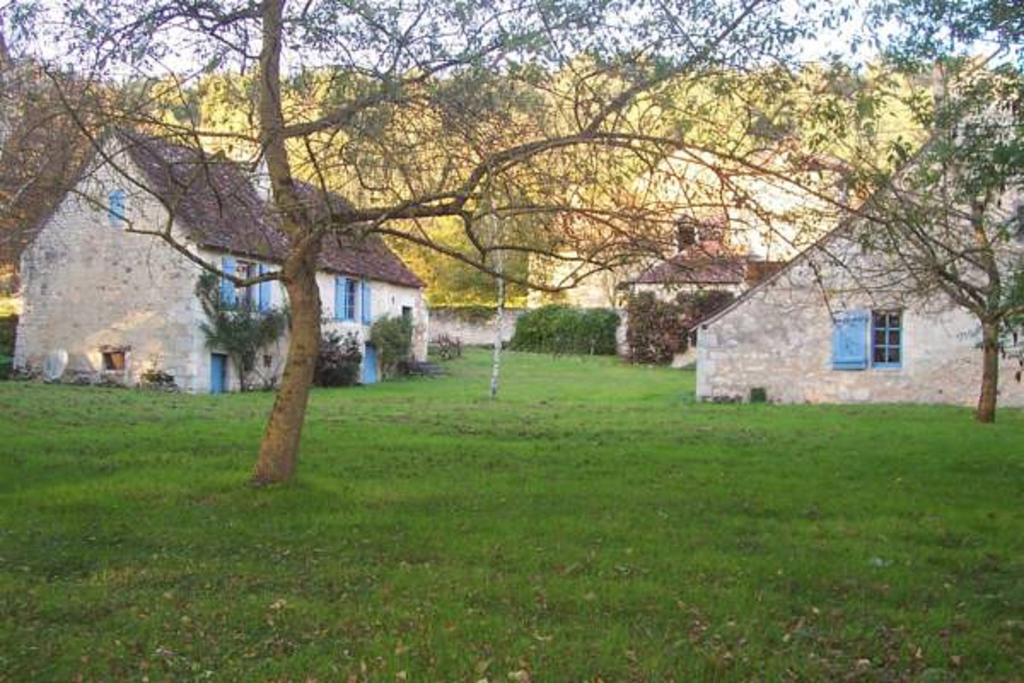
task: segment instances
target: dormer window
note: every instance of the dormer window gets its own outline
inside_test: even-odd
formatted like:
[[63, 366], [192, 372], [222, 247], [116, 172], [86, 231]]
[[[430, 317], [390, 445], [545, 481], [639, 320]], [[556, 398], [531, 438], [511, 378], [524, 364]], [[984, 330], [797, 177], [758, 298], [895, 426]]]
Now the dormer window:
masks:
[[126, 220], [126, 192], [122, 189], [118, 188], [111, 191], [108, 197], [108, 216], [111, 226], [116, 227], [121, 227]]

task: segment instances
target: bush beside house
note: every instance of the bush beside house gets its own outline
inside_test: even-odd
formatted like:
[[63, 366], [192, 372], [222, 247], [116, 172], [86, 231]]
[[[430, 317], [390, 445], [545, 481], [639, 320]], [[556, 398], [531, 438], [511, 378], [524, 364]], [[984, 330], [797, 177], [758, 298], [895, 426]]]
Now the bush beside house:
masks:
[[5, 379], [9, 377], [12, 371], [15, 339], [18, 317], [16, 316], [9, 316], [0, 318], [0, 379]]
[[403, 317], [389, 316], [378, 319], [371, 328], [370, 335], [370, 341], [378, 349], [382, 376], [386, 379], [397, 376], [403, 373], [412, 357], [412, 335], [413, 331], [411, 322]]
[[670, 362], [675, 354], [686, 352], [688, 337], [687, 319], [680, 304], [657, 299], [652, 292], [642, 292], [631, 297], [627, 306], [629, 324], [626, 335], [630, 362], [645, 364], [665, 364]]
[[708, 290], [681, 293], [672, 301], [659, 300], [652, 292], [641, 292], [630, 297], [627, 307], [628, 327], [626, 333], [626, 341], [630, 362], [644, 364], [666, 364], [672, 362], [675, 355], [687, 352], [691, 332], [698, 323], [729, 305], [735, 298], [734, 293], [724, 290]]
[[314, 381], [317, 386], [324, 387], [352, 386], [358, 382], [362, 360], [361, 344], [357, 335], [351, 332], [345, 335], [335, 332], [326, 332], [321, 339], [318, 357], [314, 377]]

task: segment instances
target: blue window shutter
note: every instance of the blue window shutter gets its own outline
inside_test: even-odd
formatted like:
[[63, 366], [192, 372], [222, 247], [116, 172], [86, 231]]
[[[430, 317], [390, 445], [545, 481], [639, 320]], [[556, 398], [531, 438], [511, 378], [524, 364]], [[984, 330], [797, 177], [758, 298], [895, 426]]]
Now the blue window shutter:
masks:
[[[226, 306], [234, 306], [237, 301], [236, 293], [234, 284], [226, 278], [221, 278], [221, 303]], [[236, 263], [234, 258], [230, 256], [224, 256], [222, 259], [222, 270], [225, 274], [234, 275], [236, 267]]]
[[346, 285], [346, 279], [337, 275], [335, 278], [335, 292], [334, 315], [335, 319], [340, 320], [345, 319]]
[[364, 324], [370, 324], [372, 321], [372, 312], [371, 303], [372, 299], [371, 294], [371, 285], [369, 281], [363, 280], [361, 290], [361, 319]]
[[108, 215], [111, 226], [117, 227], [122, 224], [126, 218], [126, 192], [122, 189], [114, 189], [109, 193], [108, 200]]
[[868, 352], [867, 339], [870, 320], [870, 314], [866, 311], [857, 310], [838, 313], [835, 318], [832, 342], [832, 356], [833, 368], [839, 370], [857, 370], [866, 369], [868, 362]]
[[[259, 282], [258, 289], [258, 310], [263, 311], [268, 311], [271, 306], [271, 289], [272, 281]], [[269, 272], [269, 268], [265, 264], [260, 264], [258, 268], [259, 275], [263, 275]]]

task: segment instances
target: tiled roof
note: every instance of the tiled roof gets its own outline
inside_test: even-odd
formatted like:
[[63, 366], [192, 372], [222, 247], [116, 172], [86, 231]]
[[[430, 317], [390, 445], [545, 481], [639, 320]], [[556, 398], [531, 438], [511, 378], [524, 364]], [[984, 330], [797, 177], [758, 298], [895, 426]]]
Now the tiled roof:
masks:
[[[132, 132], [118, 131], [117, 136], [134, 164], [143, 172], [148, 189], [160, 199], [196, 243], [206, 247], [240, 255], [280, 262], [287, 253], [289, 239], [280, 227], [277, 219], [252, 183], [246, 170], [235, 162], [208, 155], [197, 149]], [[320, 256], [320, 267], [324, 270], [411, 287], [422, 287], [423, 283], [387, 246], [378, 234], [330, 233], [324, 240]], [[325, 206], [324, 194], [310, 185], [299, 182], [299, 191], [312, 205]], [[331, 206], [346, 206], [339, 195], [327, 194]]]
[[739, 256], [722, 254], [722, 255], [691, 254], [685, 251], [656, 265], [639, 276], [634, 282], [638, 284], [711, 284], [718, 285], [743, 283], [745, 278], [745, 259]]

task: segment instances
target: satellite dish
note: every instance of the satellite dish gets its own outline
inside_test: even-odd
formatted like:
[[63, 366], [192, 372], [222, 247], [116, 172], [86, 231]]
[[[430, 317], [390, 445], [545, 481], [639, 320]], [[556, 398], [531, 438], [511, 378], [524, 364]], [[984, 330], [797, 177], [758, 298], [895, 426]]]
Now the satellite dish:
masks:
[[62, 376], [67, 367], [68, 361], [68, 353], [65, 349], [60, 349], [49, 352], [45, 358], [43, 364], [42, 372], [45, 381], [52, 382], [59, 380]]

